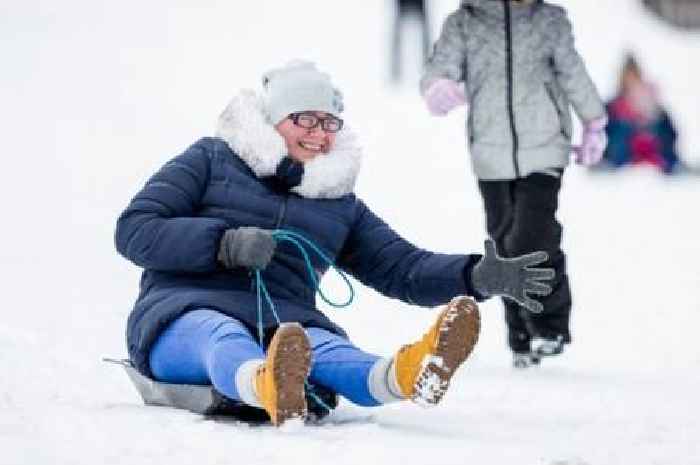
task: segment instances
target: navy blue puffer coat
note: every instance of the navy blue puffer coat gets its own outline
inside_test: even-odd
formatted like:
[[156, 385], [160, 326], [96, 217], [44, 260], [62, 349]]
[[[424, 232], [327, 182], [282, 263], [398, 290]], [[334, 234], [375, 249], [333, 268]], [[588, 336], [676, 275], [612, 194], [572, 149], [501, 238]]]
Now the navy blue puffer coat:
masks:
[[[201, 139], [167, 164], [147, 182], [118, 220], [115, 237], [116, 247], [121, 254], [144, 269], [138, 298], [126, 324], [129, 355], [139, 371], [150, 377], [148, 355], [151, 347], [163, 329], [183, 313], [196, 308], [212, 308], [236, 318], [252, 328], [257, 326], [257, 307], [255, 277], [248, 269], [226, 270], [216, 260], [219, 243], [225, 229], [244, 226], [295, 231], [314, 241], [342, 269], [385, 295], [422, 306], [432, 306], [444, 303], [457, 295], [472, 293], [467, 283], [471, 269], [481, 256], [435, 254], [415, 247], [400, 237], [351, 192], [357, 172], [357, 153], [348, 134], [337, 138], [337, 148], [316, 165], [315, 160], [304, 165], [300, 185], [289, 184], [288, 180], [295, 177], [289, 163], [282, 138], [266, 123], [255, 94], [244, 94], [234, 99], [221, 118], [218, 137]], [[292, 244], [281, 242], [263, 275], [281, 321], [298, 321], [304, 326], [322, 327], [340, 334], [345, 333], [315, 307], [315, 293], [302, 258]], [[277, 324], [270, 311], [262, 313], [264, 328], [272, 328]], [[320, 277], [326, 270], [327, 264], [312, 256], [314, 269]]]

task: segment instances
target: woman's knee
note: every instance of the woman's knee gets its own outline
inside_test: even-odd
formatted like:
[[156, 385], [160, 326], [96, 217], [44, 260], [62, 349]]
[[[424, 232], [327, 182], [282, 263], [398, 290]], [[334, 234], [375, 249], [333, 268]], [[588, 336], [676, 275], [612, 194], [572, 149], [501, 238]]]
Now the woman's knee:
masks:
[[163, 330], [151, 349], [149, 357], [152, 373], [164, 376], [172, 372], [196, 372], [201, 373], [206, 371], [206, 366], [211, 364], [211, 360], [222, 352], [230, 352], [237, 346], [246, 347], [246, 354], [260, 355], [263, 351], [256, 347], [248, 330], [241, 322], [216, 310], [206, 309], [197, 309], [186, 312]]

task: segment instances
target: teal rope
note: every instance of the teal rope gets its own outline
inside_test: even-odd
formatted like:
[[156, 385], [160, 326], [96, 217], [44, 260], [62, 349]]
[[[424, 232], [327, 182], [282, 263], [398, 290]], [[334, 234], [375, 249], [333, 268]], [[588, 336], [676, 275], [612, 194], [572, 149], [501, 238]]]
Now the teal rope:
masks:
[[[354, 298], [354, 290], [348, 277], [340, 270], [335, 266], [334, 262], [325, 255], [315, 243], [301, 234], [287, 230], [276, 230], [271, 234], [278, 242], [287, 241], [295, 245], [304, 259], [309, 277], [315, 289], [319, 294], [323, 301], [336, 308], [343, 308], [351, 305]], [[343, 303], [338, 303], [330, 301], [321, 290], [308, 253], [304, 247], [304, 243], [341, 276], [347, 285], [350, 291], [350, 295], [347, 301]]]
[[305, 391], [309, 396], [313, 398], [315, 402], [316, 402], [329, 412], [332, 410], [330, 406], [325, 403], [321, 398], [314, 393], [312, 391], [308, 382], [308, 381], [305, 380], [305, 385], [306, 389]]
[[[315, 243], [301, 234], [292, 231], [280, 229], [276, 230], [272, 233], [274, 239], [278, 242], [286, 241], [295, 245], [304, 259], [307, 272], [316, 292], [318, 292], [324, 302], [336, 308], [344, 308], [349, 306], [354, 299], [354, 290], [348, 277], [340, 270], [335, 265], [332, 260], [327, 257]], [[327, 298], [321, 289], [310, 259], [309, 254], [304, 246], [305, 244], [341, 276], [351, 292], [347, 301], [342, 303], [337, 303], [332, 301]], [[276, 311], [274, 304], [264, 283], [262, 276], [261, 270], [257, 269], [255, 271], [256, 276], [258, 337], [261, 348], [263, 345], [264, 334], [263, 327], [263, 304], [262, 299], [264, 298], [278, 325], [282, 323]], [[318, 396], [311, 391], [308, 381], [305, 381], [306, 392], [321, 406], [330, 412], [331, 408]]]
[[261, 296], [263, 296], [265, 299], [279, 326], [282, 323], [277, 313], [273, 302], [265, 285], [261, 275], [261, 270], [255, 270], [256, 276], [257, 297], [258, 335], [260, 346], [263, 347], [263, 343], [264, 335], [262, 317], [262, 308], [263, 308]]
[[[295, 245], [303, 257], [309, 278], [314, 288], [319, 294], [324, 302], [336, 308], [344, 308], [350, 306], [354, 299], [354, 290], [348, 277], [341, 270], [337, 268], [332, 260], [325, 255], [315, 243], [301, 234], [292, 231], [280, 229], [272, 232], [273, 238], [278, 242], [286, 241]], [[350, 292], [349, 297], [346, 302], [340, 303], [333, 302], [327, 298], [321, 289], [309, 255], [304, 245], [308, 246], [315, 253], [341, 276], [347, 285]], [[263, 323], [263, 304], [262, 299], [264, 298], [278, 325], [282, 323], [277, 313], [273, 302], [262, 277], [262, 270], [256, 269], [255, 272], [256, 277], [258, 334], [259, 342], [262, 348], [264, 336]]]

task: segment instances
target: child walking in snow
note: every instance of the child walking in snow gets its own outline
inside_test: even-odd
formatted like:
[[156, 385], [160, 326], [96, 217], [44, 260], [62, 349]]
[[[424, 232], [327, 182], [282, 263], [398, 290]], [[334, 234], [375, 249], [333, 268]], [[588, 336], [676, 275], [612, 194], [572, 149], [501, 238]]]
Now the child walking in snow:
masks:
[[[274, 425], [307, 413], [306, 387], [311, 383], [360, 405], [374, 406], [407, 398], [431, 406], [440, 401], [455, 371], [473, 349], [480, 329], [477, 306], [470, 297], [509, 296], [536, 312], [540, 304], [529, 295], [547, 295], [553, 270], [530, 268], [548, 259], [543, 251], [512, 259], [501, 259], [489, 245], [485, 255], [437, 254], [415, 247], [397, 234], [352, 193], [362, 156], [353, 131], [343, 124], [343, 97], [326, 74], [318, 71], [312, 63], [294, 63], [264, 74], [264, 92], [243, 91], [230, 102], [220, 119], [216, 137], [203, 138], [156, 172], [118, 219], [115, 238], [118, 252], [144, 269], [139, 296], [126, 326], [130, 360], [141, 375], [163, 383], [209, 385], [228, 399], [265, 410]], [[315, 306], [316, 281], [328, 270], [330, 263], [311, 253], [307, 261], [294, 242], [317, 245], [329, 261], [385, 295], [421, 306], [445, 305], [426, 334], [386, 357], [369, 354], [353, 344], [343, 330]]]
[[[552, 293], [542, 301], [545, 310], [533, 316], [512, 300], [504, 299], [509, 345], [514, 354], [514, 366], [523, 367], [539, 362], [540, 357], [559, 354], [571, 339], [569, 323], [572, 302], [564, 255], [561, 249], [562, 228], [555, 217], [563, 172], [573, 151], [577, 163], [590, 166], [600, 160], [606, 145], [604, 105], [575, 47], [570, 23], [563, 8], [535, 0], [463, 0], [459, 8], [447, 17], [421, 82], [421, 92], [432, 114], [440, 116], [461, 105], [469, 104], [467, 131], [471, 160], [485, 206], [487, 231], [504, 256], [515, 256], [535, 250], [546, 250], [550, 256], [547, 265], [557, 270]], [[572, 128], [570, 105], [574, 109], [584, 125], [582, 144], [576, 148], [571, 146]]]

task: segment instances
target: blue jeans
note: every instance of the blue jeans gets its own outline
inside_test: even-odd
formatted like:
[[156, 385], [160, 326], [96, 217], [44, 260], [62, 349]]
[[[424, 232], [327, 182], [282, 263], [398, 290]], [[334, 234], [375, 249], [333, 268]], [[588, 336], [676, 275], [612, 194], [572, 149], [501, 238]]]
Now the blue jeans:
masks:
[[[214, 310], [198, 309], [186, 313], [167, 327], [153, 345], [149, 357], [151, 370], [156, 380], [169, 383], [206, 385], [211, 384], [222, 394], [232, 399], [241, 400], [235, 384], [235, 372], [246, 361], [265, 358], [264, 351], [245, 326], [237, 320]], [[380, 357], [361, 351], [347, 339], [320, 328], [305, 328], [312, 347], [312, 362], [309, 380], [313, 383], [327, 388], [356, 404], [366, 406], [381, 405], [369, 392], [368, 376], [373, 365]]]

